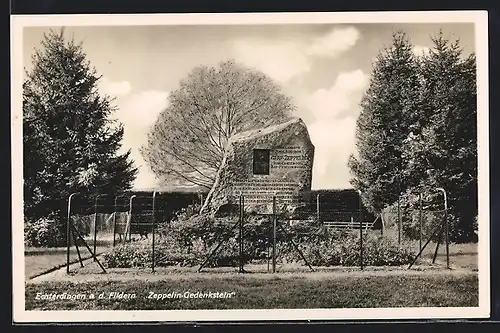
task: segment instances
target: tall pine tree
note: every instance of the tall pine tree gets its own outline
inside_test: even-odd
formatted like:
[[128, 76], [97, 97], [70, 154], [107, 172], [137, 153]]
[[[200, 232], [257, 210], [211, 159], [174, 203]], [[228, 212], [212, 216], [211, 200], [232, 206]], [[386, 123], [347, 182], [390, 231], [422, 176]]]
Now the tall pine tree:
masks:
[[459, 41], [452, 42], [444, 38], [440, 31], [432, 40], [433, 46], [427, 54], [415, 58], [410, 44], [403, 32], [394, 36], [392, 46], [383, 50], [379, 55], [373, 70], [370, 85], [362, 100], [362, 111], [357, 122], [357, 140], [358, 156], [352, 156], [349, 165], [354, 176], [352, 182], [355, 187], [363, 192], [363, 199], [371, 210], [376, 211], [393, 204], [397, 199], [398, 194], [402, 194], [405, 207], [414, 199], [412, 195], [420, 191], [432, 210], [443, 209], [442, 195], [436, 188], [444, 188], [448, 196], [449, 217], [451, 224], [450, 236], [452, 241], [467, 242], [476, 240], [474, 220], [477, 216], [477, 142], [476, 61], [475, 54], [464, 55]]
[[[421, 186], [430, 192], [439, 186], [447, 191], [450, 210], [451, 231], [452, 241], [469, 241], [475, 239], [474, 228], [474, 220], [477, 215], [477, 140], [476, 63], [475, 53], [465, 56], [458, 40], [452, 42], [444, 37], [440, 31], [432, 40], [433, 46], [428, 54], [421, 59], [421, 107], [414, 125], [414, 134], [406, 148], [412, 160], [409, 172], [420, 179]], [[442, 209], [442, 198], [437, 201]]]
[[110, 96], [101, 97], [97, 89], [97, 83], [100, 78], [88, 62], [80, 44], [65, 39], [63, 30], [47, 33], [42, 42], [42, 50], [37, 50], [32, 58], [33, 67], [23, 84], [23, 138], [24, 160], [24, 214], [29, 219], [35, 219], [53, 213], [60, 215], [64, 212], [65, 203], [70, 193], [80, 191], [93, 193], [104, 192], [113, 192], [130, 188], [137, 172], [130, 158], [130, 151], [119, 155], [124, 130], [123, 126], [110, 118], [114, 110]]
[[408, 188], [415, 181], [406, 173], [407, 157], [405, 153], [405, 142], [411, 130], [411, 126], [419, 100], [418, 93], [418, 65], [409, 39], [404, 32], [398, 32], [393, 35], [392, 45], [383, 49], [378, 55], [374, 64], [369, 86], [362, 99], [361, 106], [361, 112], [357, 121], [356, 140], [358, 156], [350, 156], [349, 165], [353, 178], [350, 183], [357, 189], [361, 191], [363, 200], [367, 208], [374, 212], [378, 211], [398, 200], [398, 196]]

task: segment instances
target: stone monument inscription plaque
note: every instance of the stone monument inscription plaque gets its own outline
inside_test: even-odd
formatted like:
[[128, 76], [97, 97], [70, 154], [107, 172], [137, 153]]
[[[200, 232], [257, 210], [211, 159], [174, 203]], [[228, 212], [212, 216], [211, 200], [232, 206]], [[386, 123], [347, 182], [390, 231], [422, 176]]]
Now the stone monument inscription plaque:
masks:
[[277, 203], [288, 204], [295, 204], [298, 196], [297, 183], [291, 181], [275, 179], [270, 180], [258, 179], [248, 180], [234, 183], [232, 193], [234, 198], [240, 195], [244, 195], [245, 204], [272, 204], [273, 196], [276, 196]]
[[273, 169], [302, 169], [307, 167], [307, 163], [310, 157], [306, 149], [300, 146], [292, 146], [288, 148], [281, 148], [273, 150], [270, 159], [271, 163], [270, 168]]

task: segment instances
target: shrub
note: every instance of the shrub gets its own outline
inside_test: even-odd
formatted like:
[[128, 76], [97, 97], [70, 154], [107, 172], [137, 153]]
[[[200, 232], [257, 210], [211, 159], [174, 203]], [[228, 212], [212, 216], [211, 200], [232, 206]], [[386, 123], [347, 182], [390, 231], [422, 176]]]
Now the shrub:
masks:
[[[41, 247], [61, 247], [67, 245], [66, 237], [67, 233], [67, 220], [56, 213], [53, 213], [34, 221], [25, 218], [24, 233], [24, 237], [26, 246]], [[93, 216], [88, 216], [72, 215], [72, 222], [76, 229], [83, 236], [90, 234], [90, 222]], [[82, 241], [78, 241], [80, 245]]]
[[[215, 254], [207, 263], [207, 267], [224, 266], [237, 266], [239, 262], [238, 243], [238, 229], [237, 225], [238, 217], [234, 216], [227, 216], [220, 218], [213, 218], [206, 214], [197, 214], [193, 207], [189, 207], [180, 211], [174, 220], [169, 223], [162, 223], [158, 228], [159, 238], [155, 246], [158, 254], [155, 264], [159, 266], [179, 265], [184, 266], [192, 266], [201, 264], [218, 244], [224, 239], [223, 243]], [[244, 262], [248, 263], [252, 260], [266, 258], [267, 253], [268, 239], [271, 224], [268, 218], [249, 214], [245, 220], [244, 235]], [[147, 244], [145, 248], [137, 243], [122, 245], [129, 249], [115, 248], [105, 257], [109, 267], [139, 267], [151, 264], [151, 243]], [[139, 255], [133, 254], [133, 250], [141, 253], [145, 250], [150, 255], [140, 255], [147, 262], [140, 262], [136, 260]]]
[[402, 243], [401, 247], [392, 239], [388, 238], [371, 235], [371, 236], [366, 237], [363, 260], [365, 265], [374, 266], [380, 266], [384, 265], [389, 266], [394, 266], [408, 264], [413, 260], [415, 254], [412, 251], [409, 243]]
[[[433, 235], [431, 233], [443, 223], [444, 216], [444, 212], [422, 211], [422, 231], [423, 239], [426, 240]], [[411, 215], [410, 215], [403, 220], [402, 229], [403, 235], [410, 240], [418, 240], [420, 237], [420, 216], [418, 210], [414, 210]], [[436, 232], [432, 238], [433, 242], [438, 240], [438, 232]]]
[[[140, 241], [133, 244], [121, 244], [113, 248], [111, 252], [105, 254], [104, 259], [108, 267], [126, 268], [135, 267], [146, 267], [151, 265], [152, 253], [151, 243], [147, 243], [142, 241]], [[160, 254], [155, 252], [155, 258]]]
[[66, 234], [61, 232], [64, 226], [63, 227], [53, 215], [48, 217], [43, 218], [33, 221], [29, 220], [25, 221], [24, 234], [24, 238], [26, 246], [41, 247], [53, 247], [64, 246], [66, 243]]
[[[206, 249], [203, 244], [197, 241], [193, 242], [194, 246], [191, 250], [186, 247], [180, 246], [176, 240], [169, 238], [162, 238], [155, 242], [155, 266], [161, 267], [170, 266], [194, 266], [200, 264], [207, 254]], [[104, 255], [104, 259], [107, 266], [117, 268], [142, 267], [149, 267], [152, 263], [152, 245], [150, 241], [141, 240], [136, 242], [121, 244], [115, 247], [109, 252]], [[219, 254], [218, 259], [222, 258]]]
[[[207, 263], [206, 267], [237, 266], [239, 262], [237, 217], [231, 216], [216, 219], [204, 214], [183, 214], [169, 224], [163, 224], [160, 229], [161, 235], [155, 243], [155, 266], [191, 266], [200, 265], [223, 239], [223, 244]], [[283, 230], [277, 229], [278, 254], [277, 261], [301, 262], [302, 259], [290, 240], [300, 248], [311, 265], [318, 266], [331, 266], [335, 265], [352, 266], [359, 266], [359, 233], [346, 230], [329, 230], [313, 221], [299, 221], [291, 225], [282, 221]], [[271, 222], [269, 218], [256, 215], [247, 215], [244, 226], [244, 263], [266, 259], [268, 246], [271, 246]], [[364, 265], [399, 265], [409, 263], [413, 255], [404, 247], [400, 249], [394, 242], [383, 238], [370, 236], [365, 239], [364, 254]], [[108, 267], [146, 267], [151, 265], [151, 241], [140, 241], [118, 246], [105, 256]]]
[[94, 232], [91, 229], [93, 222], [94, 215], [72, 215], [71, 218], [73, 226], [77, 229], [80, 234], [85, 237], [86, 236], [87, 236]]
[[[472, 197], [466, 205], [459, 197], [460, 193], [448, 191], [448, 213], [449, 233], [450, 241], [456, 243], [473, 242], [477, 242], [476, 226], [474, 220], [477, 215], [477, 201]], [[403, 234], [406, 237], [414, 240], [419, 238], [419, 199], [416, 191], [409, 190], [401, 195], [400, 203]], [[427, 189], [422, 191], [423, 197], [423, 229], [425, 238], [430, 237], [433, 228], [443, 221], [444, 218], [442, 194], [434, 189]], [[386, 226], [390, 227], [394, 224], [397, 224], [397, 201], [391, 205], [385, 208], [383, 212], [386, 222]], [[437, 235], [432, 239], [437, 241]], [[459, 201], [463, 203], [458, 204]]]
[[[359, 238], [358, 232], [340, 231], [329, 232], [331, 236], [318, 242], [312, 242], [308, 241], [300, 243], [299, 247], [310, 264], [316, 266], [333, 266], [337, 265], [346, 266], [358, 266], [360, 263]], [[390, 266], [408, 264], [413, 259], [413, 255], [408, 245], [400, 247], [391, 240], [387, 238], [370, 235], [365, 237], [363, 245], [363, 263], [367, 266]], [[288, 261], [297, 262], [301, 262], [302, 259], [296, 250], [287, 245], [286, 257]]]

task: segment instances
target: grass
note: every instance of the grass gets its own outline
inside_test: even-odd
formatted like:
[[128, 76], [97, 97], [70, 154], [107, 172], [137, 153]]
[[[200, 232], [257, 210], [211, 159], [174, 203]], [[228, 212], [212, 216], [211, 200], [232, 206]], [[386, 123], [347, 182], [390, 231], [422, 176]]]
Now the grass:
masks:
[[[67, 259], [66, 254], [66, 249], [61, 249], [61, 252], [55, 251], [49, 254], [37, 255], [29, 255], [25, 256], [25, 274], [28, 279], [35, 277], [48, 271], [62, 267], [66, 264]], [[78, 261], [78, 257], [75, 249], [71, 249], [70, 254], [70, 262], [73, 263]], [[81, 251], [82, 259], [90, 258], [90, 254], [86, 250], [85, 252]]]
[[[27, 279], [35, 277], [45, 273], [62, 267], [66, 265], [67, 259], [67, 247], [47, 248], [26, 247], [24, 252], [25, 270], [25, 275]], [[93, 257], [91, 255], [84, 245], [79, 246], [80, 253], [83, 260]], [[78, 256], [76, 248], [74, 246], [70, 248], [70, 263], [78, 262]], [[97, 252], [98, 254], [112, 245], [107, 242], [97, 242]], [[89, 247], [93, 250], [93, 245], [92, 241], [88, 241]]]
[[[471, 307], [478, 306], [478, 280], [476, 274], [448, 275], [437, 275], [399, 275], [379, 277], [375, 276], [333, 276], [323, 280], [305, 279], [300, 277], [260, 279], [249, 276], [235, 277], [231, 279], [225, 279], [218, 277], [151, 281], [137, 280], [122, 282], [115, 281], [69, 282], [45, 282], [37, 284], [26, 284], [26, 310], [157, 310], [180, 309], [214, 309], [329, 308], [413, 307]], [[221, 292], [234, 293], [232, 297], [215, 299], [205, 298], [182, 298], [160, 299], [147, 298], [151, 294], [166, 294], [170, 292], [182, 293], [187, 292]], [[50, 300], [36, 299], [37, 293], [46, 294], [84, 294], [87, 298], [93, 291], [96, 298], [71, 300], [66, 299]], [[136, 295], [131, 299], [118, 299], [107, 296], [112, 292]], [[103, 292], [103, 300], [98, 297]]]
[[[478, 270], [478, 258], [477, 243], [467, 243], [465, 244], [450, 244], [449, 247], [450, 264], [456, 267], [473, 270]], [[424, 250], [422, 256], [426, 259], [432, 260], [436, 246], [436, 243], [430, 243]], [[441, 244], [438, 250], [437, 261], [444, 263], [446, 262], [446, 258], [445, 245]], [[416, 249], [418, 251], [418, 243]]]
[[[472, 270], [478, 270], [478, 243], [470, 243], [458, 244], [450, 243], [449, 248], [450, 264], [455, 267]], [[427, 260], [432, 260], [436, 246], [436, 242], [430, 242], [425, 248], [421, 257]], [[446, 247], [444, 241], [439, 246], [436, 261], [442, 263], [446, 264]], [[402, 242], [410, 246], [411, 249], [416, 255], [419, 251], [419, 240], [410, 240], [403, 238]], [[391, 238], [397, 243], [397, 231], [393, 229], [387, 229], [385, 233], [385, 237]], [[422, 246], [426, 244], [427, 239], [424, 237], [422, 244]]]

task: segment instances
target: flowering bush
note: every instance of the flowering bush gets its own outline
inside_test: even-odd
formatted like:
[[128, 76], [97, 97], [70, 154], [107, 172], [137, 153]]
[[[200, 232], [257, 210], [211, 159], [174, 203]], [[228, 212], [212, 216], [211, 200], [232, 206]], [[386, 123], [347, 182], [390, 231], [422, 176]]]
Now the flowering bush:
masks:
[[[237, 266], [239, 262], [237, 216], [229, 216], [214, 219], [208, 215], [184, 212], [171, 222], [160, 226], [158, 239], [155, 244], [155, 266], [194, 266], [202, 264], [212, 251], [223, 239], [223, 243], [207, 263], [207, 267]], [[317, 266], [355, 266], [359, 265], [359, 234], [344, 230], [329, 230], [313, 221], [299, 221], [292, 224], [280, 222], [285, 232], [281, 228], [277, 229], [278, 261], [303, 262], [293, 244], [297, 245], [311, 264]], [[271, 245], [272, 233], [272, 224], [270, 218], [256, 215], [247, 215], [244, 225], [244, 263], [263, 260], [267, 258], [268, 249]], [[409, 263], [412, 258], [411, 252], [405, 247], [400, 249], [398, 245], [389, 240], [374, 236], [366, 237], [364, 245], [364, 265], [399, 265]], [[108, 267], [143, 267], [151, 265], [152, 248], [150, 241], [141, 241], [118, 246], [105, 256]]]
[[[106, 253], [104, 256], [105, 261], [108, 267], [128, 268], [131, 267], [146, 267], [151, 265], [152, 253], [151, 245], [152, 244], [140, 241], [133, 244], [121, 244], [113, 248], [113, 249], [110, 253]], [[160, 253], [155, 251], [155, 259], [158, 259]]]
[[54, 247], [61, 246], [65, 245], [66, 240], [65, 234], [61, 232], [62, 226], [58, 224], [57, 219], [49, 216], [45, 218], [41, 218], [35, 221], [31, 221], [29, 220], [25, 221], [24, 232], [24, 239], [26, 246], [41, 247]]
[[[25, 218], [24, 231], [24, 239], [26, 246], [39, 247], [61, 247], [67, 245], [66, 239], [67, 231], [67, 220], [56, 213], [52, 213], [47, 216], [33, 221]], [[92, 217], [88, 216], [72, 215], [71, 217], [72, 223], [75, 228], [82, 236], [86, 236], [90, 234], [90, 224]]]
[[[366, 239], [365, 243], [363, 260], [365, 265], [374, 266], [395, 266], [408, 264], [413, 260], [415, 253], [412, 252], [410, 245], [405, 243], [400, 246], [391, 238], [378, 237], [372, 235]], [[357, 254], [359, 262], [359, 250]]]
[[[357, 233], [350, 232], [333, 233], [329, 238], [315, 243], [307, 242], [300, 243], [299, 247], [310, 264], [314, 266], [356, 266], [360, 265], [360, 242]], [[369, 235], [371, 236], [364, 235], [363, 250], [363, 264], [367, 266], [391, 266], [409, 264], [414, 257], [408, 245], [400, 247], [390, 239]], [[297, 251], [287, 246], [287, 261], [296, 262], [301, 262], [302, 260]]]

